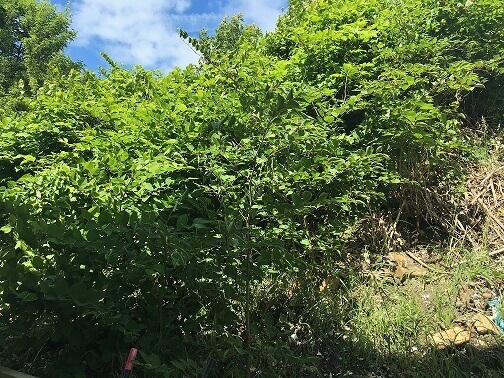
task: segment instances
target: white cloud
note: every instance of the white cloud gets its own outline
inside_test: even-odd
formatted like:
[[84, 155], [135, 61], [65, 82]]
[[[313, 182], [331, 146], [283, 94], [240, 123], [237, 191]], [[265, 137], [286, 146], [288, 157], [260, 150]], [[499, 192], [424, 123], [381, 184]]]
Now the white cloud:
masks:
[[190, 6], [189, 0], [79, 0], [74, 3], [73, 14], [73, 27], [79, 32], [75, 44], [79, 46], [97, 45], [114, 59], [127, 65], [139, 64], [149, 68], [170, 68], [174, 66], [185, 66], [190, 63], [199, 60], [197, 56], [178, 36], [177, 27], [171, 15], [178, 16]]
[[204, 28], [211, 29], [215, 29], [224, 18], [224, 14], [219, 12], [215, 12], [211, 13], [197, 13], [187, 14], [169, 15], [174, 24], [178, 27], [195, 36]]
[[193, 34], [204, 28], [213, 31], [226, 14], [233, 15], [242, 12], [246, 22], [254, 22], [264, 31], [273, 30], [282, 6], [286, 6], [287, 0], [230, 0], [226, 1], [218, 0], [208, 1], [206, 9], [212, 9], [212, 13], [187, 13], [191, 5], [191, 0], [74, 0], [72, 4], [73, 20], [73, 27], [78, 33], [75, 45], [106, 51], [115, 61], [129, 65], [140, 64], [147, 68], [168, 70], [175, 66], [183, 67], [198, 60], [198, 56], [179, 37], [177, 29], [179, 27]]

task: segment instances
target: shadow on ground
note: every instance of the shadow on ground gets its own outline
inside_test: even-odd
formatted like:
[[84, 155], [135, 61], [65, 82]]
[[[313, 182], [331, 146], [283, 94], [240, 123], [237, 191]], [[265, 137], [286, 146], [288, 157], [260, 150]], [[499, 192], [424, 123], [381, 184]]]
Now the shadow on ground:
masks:
[[350, 343], [344, 342], [332, 354], [321, 360], [320, 370], [323, 376], [342, 377], [350, 376], [355, 378], [366, 377], [441, 377], [504, 377], [504, 344], [501, 337], [500, 343], [496, 340], [493, 346], [482, 346], [476, 347], [470, 344], [459, 347], [450, 347], [440, 350], [433, 347], [423, 351], [413, 350], [408, 354], [389, 354], [385, 351], [379, 351], [374, 349], [371, 343], [363, 342]]

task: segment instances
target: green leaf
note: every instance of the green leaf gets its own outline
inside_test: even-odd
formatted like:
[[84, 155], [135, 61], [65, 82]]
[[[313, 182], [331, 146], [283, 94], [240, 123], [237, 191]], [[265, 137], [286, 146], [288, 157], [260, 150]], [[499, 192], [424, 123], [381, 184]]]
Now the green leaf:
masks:
[[87, 241], [92, 242], [96, 242], [100, 240], [101, 238], [100, 232], [96, 229], [91, 229], [86, 233], [86, 237]]
[[323, 201], [328, 198], [329, 194], [330, 193], [322, 192], [319, 196], [319, 200], [322, 201]]
[[320, 359], [317, 357], [297, 357], [293, 355], [286, 355], [286, 359], [290, 362], [297, 364], [308, 364], [315, 363]]
[[310, 168], [312, 164], [310, 159], [306, 158], [307, 157], [303, 157], [300, 159], [300, 163], [303, 167], [308, 168]]
[[177, 103], [176, 106], [176, 108], [182, 112], [185, 112], [187, 110], [187, 106], [185, 104], [181, 103]]
[[182, 360], [174, 360], [170, 361], [175, 367], [181, 371], [185, 371], [186, 369], [186, 363]]
[[248, 354], [247, 350], [236, 346], [234, 346], [234, 348], [237, 352], [238, 354], [244, 356], [242, 355], [246, 355]]
[[113, 222], [113, 218], [112, 215], [105, 211], [103, 211], [99, 214], [98, 218], [98, 222], [102, 224], [108, 224]]
[[198, 217], [193, 220], [193, 227], [198, 228], [206, 228], [206, 225], [210, 223], [212, 223], [208, 220], [203, 218], [201, 218]]
[[271, 313], [267, 313], [264, 319], [266, 326], [270, 327], [274, 325], [275, 321], [273, 315]]
[[188, 223], [188, 215], [186, 214], [184, 214], [178, 218], [176, 224], [177, 228], [181, 229], [186, 227]]
[[302, 204], [302, 199], [298, 194], [294, 193], [291, 196], [293, 203], [295, 207], [300, 207]]
[[306, 202], [311, 200], [312, 196], [312, 195], [311, 191], [304, 191], [303, 193], [302, 200]]
[[1, 226], [0, 231], [1, 231], [7, 234], [11, 232], [13, 228], [12, 227], [11, 225], [6, 225], [2, 227]]
[[59, 299], [63, 299], [67, 297], [69, 294], [70, 289], [68, 284], [64, 278], [60, 278], [58, 279], [57, 279], [54, 285], [54, 289]]
[[24, 302], [29, 302], [34, 301], [38, 299], [37, 295], [35, 293], [31, 293], [26, 291], [24, 291], [20, 293], [16, 296]]
[[129, 159], [129, 154], [124, 150], [122, 149], [121, 148], [117, 154], [118, 159], [122, 162], [124, 162]]
[[231, 115], [228, 122], [228, 127], [231, 128], [235, 125], [237, 120], [235, 116], [233, 115]]
[[71, 286], [70, 294], [75, 303], [79, 305], [83, 305], [84, 304], [87, 293], [87, 289], [86, 285], [82, 282], [78, 282]]
[[32, 266], [36, 269], [43, 269], [44, 267], [44, 263], [43, 259], [39, 256], [34, 256], [32, 260]]
[[161, 366], [161, 360], [158, 354], [150, 354], [143, 352], [141, 352], [141, 355], [145, 362], [153, 367], [157, 367]]

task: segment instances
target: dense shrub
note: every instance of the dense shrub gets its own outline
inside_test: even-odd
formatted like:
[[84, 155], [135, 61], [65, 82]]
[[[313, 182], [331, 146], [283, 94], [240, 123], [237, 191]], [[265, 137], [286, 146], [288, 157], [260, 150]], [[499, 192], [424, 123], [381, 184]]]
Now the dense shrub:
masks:
[[[434, 180], [448, 165], [451, 154], [464, 148], [463, 128], [468, 94], [478, 93], [474, 105], [482, 115], [496, 110], [487, 103], [502, 100], [502, 91], [484, 91], [485, 83], [502, 88], [502, 4], [497, 1], [476, 1], [461, 5], [454, 1], [403, 1], [385, 2], [372, 1], [293, 1], [275, 32], [265, 37], [244, 33], [232, 54], [213, 54], [207, 63], [162, 75], [136, 68], [130, 71], [114, 66], [101, 77], [75, 72], [46, 84], [33, 99], [24, 99], [27, 110], [4, 116], [0, 146], [0, 218], [3, 234], [0, 245], [0, 336], [8, 342], [2, 353], [11, 365], [25, 366], [29, 360], [42, 376], [99, 376], [117, 370], [119, 357], [132, 346], [139, 347], [146, 376], [194, 374], [211, 355], [218, 360], [219, 374], [243, 374], [244, 363], [279, 375], [288, 363], [309, 364], [310, 359], [289, 347], [285, 310], [273, 311], [269, 305], [251, 298], [255, 289], [288, 273], [321, 268], [342, 257], [341, 246], [355, 222], [369, 210], [383, 204], [399, 184], [417, 180], [413, 173], [423, 166], [423, 180]], [[219, 46], [218, 42], [205, 35], [205, 46]]]

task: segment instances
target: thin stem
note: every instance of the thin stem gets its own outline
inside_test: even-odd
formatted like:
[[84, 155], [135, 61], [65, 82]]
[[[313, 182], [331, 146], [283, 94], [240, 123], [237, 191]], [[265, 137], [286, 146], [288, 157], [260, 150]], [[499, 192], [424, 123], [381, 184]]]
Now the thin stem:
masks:
[[250, 378], [251, 374], [251, 344], [250, 321], [250, 266], [251, 252], [250, 248], [248, 248], [246, 256], [247, 261], [246, 262], [246, 305], [245, 309], [246, 327], [246, 342], [247, 354], [246, 373], [247, 378]]

